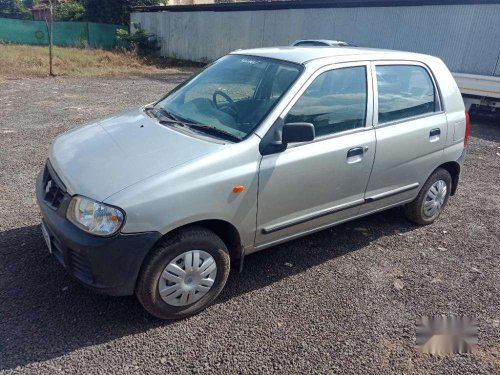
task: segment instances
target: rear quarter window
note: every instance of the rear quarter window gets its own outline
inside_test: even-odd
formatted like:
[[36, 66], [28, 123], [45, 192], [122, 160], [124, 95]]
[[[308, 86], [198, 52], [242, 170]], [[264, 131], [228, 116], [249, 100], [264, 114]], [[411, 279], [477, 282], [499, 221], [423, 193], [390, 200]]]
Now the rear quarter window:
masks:
[[378, 65], [376, 70], [378, 93], [378, 120], [379, 124], [395, 121], [439, 111], [439, 102], [437, 99], [437, 92], [433, 82], [427, 70], [421, 66], [415, 65]]

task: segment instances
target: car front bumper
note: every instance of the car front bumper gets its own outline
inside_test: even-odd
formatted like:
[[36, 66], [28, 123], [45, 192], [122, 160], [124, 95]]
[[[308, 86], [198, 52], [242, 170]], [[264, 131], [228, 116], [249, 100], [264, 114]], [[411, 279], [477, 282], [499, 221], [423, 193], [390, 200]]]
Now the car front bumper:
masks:
[[[75, 280], [98, 292], [110, 295], [130, 295], [134, 293], [136, 281], [142, 264], [147, 254], [162, 235], [157, 232], [150, 232], [127, 234], [120, 233], [110, 237], [100, 237], [84, 232], [66, 219], [66, 210], [71, 198], [51, 167], [48, 161], [47, 166], [39, 175], [37, 179], [36, 190], [37, 201], [43, 217], [42, 222], [48, 234], [53, 254]], [[60, 190], [47, 198], [47, 174], [52, 177], [52, 186], [58, 185]], [[54, 195], [58, 197], [56, 205], [52, 204]]]

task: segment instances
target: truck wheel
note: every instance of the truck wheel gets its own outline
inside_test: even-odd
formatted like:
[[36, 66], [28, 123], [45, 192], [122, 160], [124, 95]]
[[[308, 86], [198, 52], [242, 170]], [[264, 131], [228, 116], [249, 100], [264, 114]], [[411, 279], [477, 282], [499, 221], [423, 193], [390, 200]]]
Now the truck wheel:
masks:
[[414, 223], [421, 225], [427, 225], [433, 223], [439, 216], [447, 203], [451, 191], [452, 181], [451, 177], [448, 171], [438, 168], [429, 178], [424, 185], [415, 200], [405, 206], [405, 213], [407, 218]]
[[145, 262], [141, 270], [136, 288], [136, 296], [147, 311], [160, 319], [180, 319], [194, 314], [205, 308], [219, 295], [226, 283], [230, 269], [230, 259], [228, 249], [222, 240], [212, 232], [202, 227], [187, 227], [167, 237], [156, 246]]

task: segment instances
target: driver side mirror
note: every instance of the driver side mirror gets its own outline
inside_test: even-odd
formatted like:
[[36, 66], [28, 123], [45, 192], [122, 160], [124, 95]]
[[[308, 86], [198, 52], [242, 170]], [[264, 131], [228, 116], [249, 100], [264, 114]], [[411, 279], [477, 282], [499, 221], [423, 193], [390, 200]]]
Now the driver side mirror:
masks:
[[305, 142], [314, 140], [315, 136], [315, 129], [313, 124], [307, 123], [290, 123], [284, 124], [284, 120], [280, 117], [275, 122], [266, 134], [262, 139], [259, 145], [259, 150], [262, 155], [268, 155], [283, 152], [287, 147], [288, 143], [299, 142]]
[[283, 126], [282, 133], [282, 143], [285, 144], [297, 142], [305, 142], [314, 140], [315, 136], [315, 129], [313, 124], [309, 123], [288, 123]]

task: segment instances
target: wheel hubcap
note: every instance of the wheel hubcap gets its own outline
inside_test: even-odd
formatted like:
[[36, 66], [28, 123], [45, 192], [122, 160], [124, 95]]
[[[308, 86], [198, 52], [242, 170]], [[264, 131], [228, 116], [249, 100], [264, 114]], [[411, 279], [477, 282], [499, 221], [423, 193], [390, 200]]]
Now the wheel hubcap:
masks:
[[192, 250], [184, 253], [173, 259], [165, 268], [160, 277], [158, 285], [159, 294], [165, 303], [174, 306], [185, 306], [194, 303], [203, 297], [211, 288], [214, 284], [217, 272], [217, 267], [214, 258], [207, 252], [200, 250]]
[[426, 195], [423, 208], [423, 212], [425, 216], [430, 218], [438, 214], [441, 210], [446, 198], [447, 194], [447, 186], [444, 180], [438, 180], [431, 186]]

